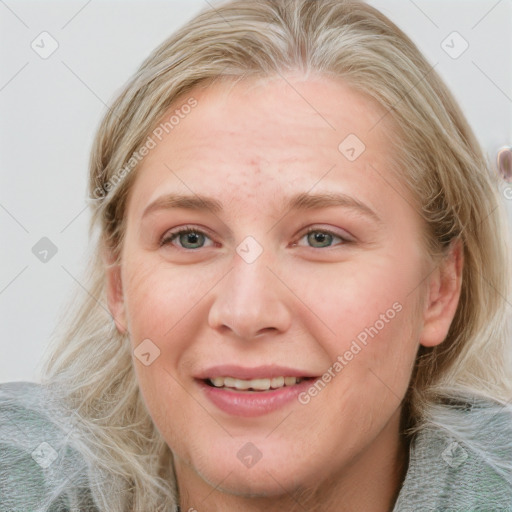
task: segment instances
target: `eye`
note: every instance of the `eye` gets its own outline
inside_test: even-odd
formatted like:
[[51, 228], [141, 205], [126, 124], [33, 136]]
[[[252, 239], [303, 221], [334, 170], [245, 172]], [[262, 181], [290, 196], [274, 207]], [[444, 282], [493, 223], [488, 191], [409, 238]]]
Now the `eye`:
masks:
[[[182, 228], [166, 232], [160, 242], [160, 246], [168, 245], [173, 243], [175, 239], [179, 239], [179, 247], [191, 250], [199, 249], [205, 247], [205, 241], [210, 239], [208, 235], [199, 229], [187, 226]], [[335, 238], [341, 242], [336, 245], [345, 245], [353, 242], [347, 237], [343, 237], [329, 230], [313, 228], [307, 231], [300, 239], [306, 238], [308, 243], [314, 248], [322, 248], [331, 247]], [[298, 243], [293, 245], [299, 245]]]
[[310, 243], [312, 248], [323, 248], [332, 246], [333, 239], [337, 239], [341, 241], [341, 244], [336, 245], [345, 245], [353, 242], [351, 240], [341, 236], [331, 231], [323, 229], [312, 228], [302, 235], [301, 239], [306, 238], [308, 243]]
[[179, 240], [181, 248], [194, 250], [204, 247], [205, 240], [210, 238], [202, 231], [189, 226], [171, 231], [165, 233], [160, 242], [160, 246], [172, 244], [175, 239]]

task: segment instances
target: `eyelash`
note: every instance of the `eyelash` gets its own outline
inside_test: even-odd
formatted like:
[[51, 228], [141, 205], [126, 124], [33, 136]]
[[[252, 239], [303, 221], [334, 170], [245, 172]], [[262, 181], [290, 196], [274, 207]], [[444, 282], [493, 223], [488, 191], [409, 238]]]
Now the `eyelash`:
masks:
[[[162, 238], [159, 245], [161, 246], [169, 245], [174, 239], [179, 237], [182, 234], [193, 233], [203, 235], [206, 237], [210, 238], [206, 232], [191, 226], [186, 226], [173, 231], [167, 232]], [[330, 235], [341, 240], [341, 245], [347, 245], [353, 243], [353, 241], [342, 236], [330, 230], [317, 228], [310, 228], [300, 236], [299, 240], [312, 233], [316, 232]], [[182, 247], [178, 248], [188, 251], [195, 251], [204, 247], [200, 247], [195, 249], [190, 249]], [[327, 249], [334, 246], [320, 247], [309, 247], [313, 249]], [[297, 246], [298, 244], [294, 242], [293, 246]]]
[[[167, 232], [162, 238], [160, 242], [160, 246], [169, 245], [174, 239], [178, 237], [182, 234], [193, 233], [204, 235], [209, 238], [207, 234], [203, 231], [199, 229], [189, 226], [185, 226], [185, 227], [178, 229], [174, 231]], [[181, 247], [179, 249], [190, 250], [194, 250]]]

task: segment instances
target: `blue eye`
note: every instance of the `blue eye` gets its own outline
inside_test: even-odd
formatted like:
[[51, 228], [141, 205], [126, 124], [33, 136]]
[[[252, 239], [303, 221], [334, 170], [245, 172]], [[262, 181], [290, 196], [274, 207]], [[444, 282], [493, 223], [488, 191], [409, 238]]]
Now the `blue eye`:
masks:
[[205, 239], [208, 238], [206, 234], [201, 231], [197, 229], [189, 228], [185, 228], [176, 231], [167, 233], [161, 241], [160, 246], [171, 244], [177, 237], [179, 240], [181, 248], [194, 250], [195, 249], [199, 249], [203, 247]]

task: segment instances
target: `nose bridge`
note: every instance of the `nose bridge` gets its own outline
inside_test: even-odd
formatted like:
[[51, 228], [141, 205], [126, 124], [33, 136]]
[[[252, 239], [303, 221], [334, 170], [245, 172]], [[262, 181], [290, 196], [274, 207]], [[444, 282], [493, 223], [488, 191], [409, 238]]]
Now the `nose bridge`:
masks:
[[270, 330], [284, 331], [288, 328], [290, 321], [290, 315], [285, 301], [286, 289], [270, 269], [275, 267], [275, 259], [270, 250], [266, 250], [251, 237], [247, 237], [237, 248], [232, 260], [231, 269], [227, 275], [214, 290], [215, 297], [209, 312], [209, 323], [212, 328], [221, 329], [228, 329], [241, 338], [251, 338]]

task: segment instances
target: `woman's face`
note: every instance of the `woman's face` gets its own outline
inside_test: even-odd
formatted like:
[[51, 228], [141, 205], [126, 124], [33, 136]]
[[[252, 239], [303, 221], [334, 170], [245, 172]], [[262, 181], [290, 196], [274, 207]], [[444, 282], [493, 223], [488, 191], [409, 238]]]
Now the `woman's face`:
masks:
[[[433, 345], [443, 340], [451, 319], [429, 313], [428, 290], [438, 289], [421, 244], [422, 222], [412, 197], [393, 175], [390, 150], [384, 134], [393, 135], [390, 117], [378, 104], [337, 80], [289, 75], [287, 81], [281, 78], [220, 83], [194, 90], [171, 108], [164, 121], [179, 110], [179, 119], [146, 155], [130, 193], [120, 268], [109, 272], [109, 304], [121, 331], [126, 324], [131, 338], [137, 377], [150, 415], [175, 455], [179, 480], [195, 480], [198, 488], [212, 486], [231, 494], [276, 496], [339, 475], [365, 475], [382, 460], [391, 468], [399, 450], [399, 415], [419, 344]], [[193, 108], [180, 109], [192, 97], [198, 102]]]

